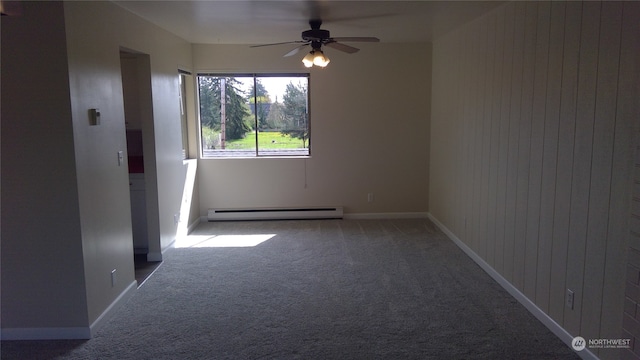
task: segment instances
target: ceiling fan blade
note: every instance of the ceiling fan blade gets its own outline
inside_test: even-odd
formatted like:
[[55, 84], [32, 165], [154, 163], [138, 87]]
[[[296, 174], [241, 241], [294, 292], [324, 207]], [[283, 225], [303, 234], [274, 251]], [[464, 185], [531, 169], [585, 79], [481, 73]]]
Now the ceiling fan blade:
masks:
[[289, 57], [294, 55], [298, 53], [300, 50], [309, 45], [308, 43], [297, 47], [292, 50], [284, 55], [283, 57]]
[[359, 51], [359, 49], [351, 46], [336, 42], [329, 42], [325, 45], [331, 47], [337, 50], [343, 51], [343, 52], [351, 54]]
[[334, 41], [347, 42], [380, 42], [380, 39], [379, 39], [375, 37], [335, 37], [330, 39]]
[[254, 45], [250, 46], [252, 48], [269, 46], [278, 45], [288, 44], [305, 43], [306, 46], [306, 42], [301, 40], [297, 40], [299, 41], [292, 41], [275, 43], [263, 44], [258, 45]]

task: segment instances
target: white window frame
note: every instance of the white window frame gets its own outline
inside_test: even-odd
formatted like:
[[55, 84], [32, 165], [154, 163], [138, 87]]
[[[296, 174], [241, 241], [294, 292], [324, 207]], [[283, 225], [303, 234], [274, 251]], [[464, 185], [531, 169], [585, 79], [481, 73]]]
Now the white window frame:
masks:
[[[248, 158], [252, 159], [259, 158], [311, 158], [311, 116], [310, 101], [311, 97], [310, 88], [310, 73], [253, 73], [231, 72], [224, 73], [216, 72], [198, 72], [196, 76], [195, 86], [196, 86], [198, 118], [198, 145], [201, 159], [237, 159]], [[243, 151], [238, 151], [239, 154], [234, 154], [233, 151], [225, 149], [224, 150], [208, 149], [203, 145], [204, 139], [201, 112], [201, 103], [200, 99], [201, 95], [200, 80], [203, 76], [232, 78], [251, 77], [254, 79], [254, 92], [253, 97], [257, 98], [257, 86], [255, 86], [257, 79], [268, 77], [289, 77], [306, 78], [307, 90], [306, 108], [307, 130], [308, 135], [306, 148], [302, 149], [289, 150], [285, 149], [269, 151], [261, 150], [258, 145], [260, 129], [258, 131], [258, 114], [255, 110], [253, 116], [254, 125], [256, 130], [256, 144], [254, 149]]]

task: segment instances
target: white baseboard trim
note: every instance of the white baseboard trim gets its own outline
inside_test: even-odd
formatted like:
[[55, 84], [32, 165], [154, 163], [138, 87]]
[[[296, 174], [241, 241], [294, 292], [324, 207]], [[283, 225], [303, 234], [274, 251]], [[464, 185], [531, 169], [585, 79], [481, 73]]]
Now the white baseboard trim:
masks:
[[147, 255], [147, 261], [152, 262], [159, 262], [163, 261], [164, 258], [167, 253], [173, 249], [174, 249], [176, 240], [174, 239], [173, 241], [160, 252], [149, 252]]
[[[415, 219], [417, 218], [424, 219], [428, 218], [428, 212], [394, 212], [392, 213], [344, 213], [343, 216], [344, 219], [358, 220], [365, 220], [369, 219], [373, 220], [378, 219]], [[193, 228], [190, 225], [189, 232], [198, 225], [199, 222], [209, 222], [207, 216], [201, 216], [198, 222], [194, 223]]]
[[89, 327], [49, 327], [47, 328], [1, 328], [0, 340], [61, 340], [88, 339], [92, 336]]
[[175, 248], [176, 239], [174, 238], [172, 242], [161, 250], [161, 252], [149, 252], [147, 255], [147, 261], [152, 262], [162, 262], [167, 253]]
[[428, 217], [428, 213], [424, 212], [396, 212], [392, 213], [346, 213], [343, 215], [344, 219], [366, 220], [369, 219], [415, 219], [417, 218], [424, 219]]
[[113, 315], [115, 311], [121, 307], [135, 292], [137, 289], [137, 281], [135, 280], [129, 284], [125, 290], [114, 300], [90, 326], [90, 336], [92, 337], [96, 334], [98, 330], [104, 326]]
[[[571, 348], [571, 343], [574, 337], [534, 303], [501, 275], [446, 227], [430, 213], [427, 213], [428, 218], [433, 222], [463, 251], [512, 296], [518, 301], [531, 313], [568, 346]], [[586, 360], [598, 360], [599, 358], [586, 348], [576, 353], [577, 355]]]
[[147, 261], [152, 262], [159, 262], [163, 260], [163, 252], [151, 252], [147, 253]]
[[191, 223], [187, 228], [187, 234], [189, 234], [201, 223], [199, 222], [207, 221], [207, 217], [205, 216], [197, 218], [196, 219], [196, 220]]
[[0, 340], [66, 340], [89, 339], [94, 336], [99, 329], [106, 324], [113, 314], [115, 310], [121, 307], [135, 292], [137, 288], [137, 284], [134, 280], [89, 327], [57, 327], [35, 328], [2, 328], [0, 332]]

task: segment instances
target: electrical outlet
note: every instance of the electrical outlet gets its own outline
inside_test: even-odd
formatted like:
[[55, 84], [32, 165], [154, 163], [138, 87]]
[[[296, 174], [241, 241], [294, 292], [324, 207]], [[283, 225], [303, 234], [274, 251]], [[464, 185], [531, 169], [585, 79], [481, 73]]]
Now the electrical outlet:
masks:
[[180, 221], [180, 213], [176, 213], [178, 214], [174, 214], [174, 224], [177, 226]]
[[111, 286], [113, 287], [115, 286], [117, 281], [116, 274], [116, 269], [113, 269], [111, 272]]
[[571, 309], [575, 308], [574, 307], [574, 291], [567, 289], [566, 298], [566, 306]]
[[368, 202], [374, 202], [374, 194], [372, 193], [368, 193], [367, 198]]

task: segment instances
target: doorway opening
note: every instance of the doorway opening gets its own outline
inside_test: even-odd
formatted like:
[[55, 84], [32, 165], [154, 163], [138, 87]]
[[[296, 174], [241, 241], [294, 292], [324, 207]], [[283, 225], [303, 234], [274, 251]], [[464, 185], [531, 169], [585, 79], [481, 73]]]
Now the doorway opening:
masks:
[[156, 187], [155, 153], [151, 87], [151, 78], [150, 59], [149, 55], [127, 50], [120, 50], [120, 59], [123, 93], [129, 174], [132, 231], [136, 279], [140, 287], [144, 281], [157, 267], [161, 261], [154, 255], [152, 249], [159, 247], [159, 229], [157, 205], [158, 201]]

